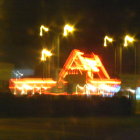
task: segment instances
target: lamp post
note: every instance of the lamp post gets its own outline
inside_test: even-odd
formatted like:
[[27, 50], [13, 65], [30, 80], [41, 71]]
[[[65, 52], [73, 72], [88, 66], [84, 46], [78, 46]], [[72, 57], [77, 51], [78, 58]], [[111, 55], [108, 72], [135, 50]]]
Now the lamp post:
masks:
[[[43, 49], [41, 53], [41, 60], [43, 63], [44, 64], [45, 64], [46, 58], [48, 58], [48, 77], [50, 77], [50, 58], [52, 55], [52, 54], [49, 50]], [[44, 66], [43, 64], [43, 78], [44, 76]]]
[[124, 39], [124, 47], [128, 47], [129, 42], [130, 43], [133, 43], [134, 42], [134, 38], [128, 35], [126, 35]]
[[[128, 35], [126, 35], [124, 39], [124, 44], [122, 45], [126, 48], [135, 41], [134, 38]], [[119, 46], [119, 51], [118, 49], [119, 53], [119, 74], [123, 73], [122, 72], [122, 46]], [[110, 36], [105, 36], [104, 39], [104, 47], [107, 47], [108, 46], [108, 42], [111, 43], [113, 42], [113, 38], [109, 37]], [[134, 71], [136, 75], [136, 47], [135, 45], [134, 56], [134, 64], [135, 66], [134, 67]], [[115, 70], [116, 72], [117, 59], [117, 55], [116, 46], [115, 49], [115, 57], [114, 55], [115, 59]]]
[[64, 35], [65, 37], [69, 35], [68, 34], [73, 32], [74, 31], [74, 27], [72, 25], [66, 24], [64, 27], [63, 37]]
[[[59, 61], [60, 57], [59, 59], [60, 56], [60, 36], [64, 35], [62, 36], [66, 37], [71, 33], [74, 31], [74, 27], [72, 25], [68, 24], [66, 24], [63, 29], [63, 35], [62, 33], [54, 32], [57, 34], [56, 43], [56, 49], [57, 61], [56, 59], [57, 63], [56, 61], [57, 65], [57, 78], [58, 78], [59, 64], [60, 59]], [[49, 30], [49, 28], [44, 26], [45, 25], [41, 25], [40, 28], [40, 34], [41, 38], [43, 35], [43, 31], [48, 32]]]
[[107, 47], [107, 42], [112, 43], [113, 42], [113, 38], [109, 37], [110, 36], [105, 36], [104, 39], [104, 47]]
[[66, 37], [71, 33], [74, 31], [74, 26], [69, 24], [66, 24], [63, 29], [63, 34], [59, 33], [61, 34], [58, 34], [57, 39], [57, 70], [58, 68], [57, 75], [57, 80], [58, 78], [59, 68], [60, 54], [60, 36], [64, 35], [62, 36]]
[[[134, 42], [134, 38], [128, 35], [127, 34], [124, 38], [124, 45], [123, 43], [124, 48], [126, 48], [130, 45], [128, 44], [132, 44]], [[121, 75], [122, 71], [122, 48], [120, 45], [119, 55], [120, 53], [119, 58], [119, 62], [120, 60], [119, 67], [119, 72]], [[134, 61], [135, 61], [135, 72], [136, 70], [136, 57]], [[136, 53], [135, 54], [136, 56]]]
[[[41, 60], [43, 63], [43, 79], [45, 75], [45, 73], [44, 68], [45, 70], [45, 65], [46, 57], [49, 57], [47, 55], [49, 54], [47, 50], [45, 49], [43, 49], [44, 45], [44, 40], [43, 42], [41, 55]], [[49, 30], [49, 28], [43, 25], [41, 25], [40, 28], [39, 36], [42, 37], [43, 37], [43, 32], [48, 32]], [[50, 63], [49, 61], [48, 63]], [[50, 71], [50, 70], [49, 69], [49, 71]], [[49, 76], [49, 75], [48, 74], [48, 76]]]
[[[113, 38], [106, 35], [104, 38], [104, 45], [102, 46], [107, 47], [108, 45], [108, 43], [112, 43], [114, 41]], [[116, 73], [116, 58], [117, 56], [116, 51], [116, 47], [113, 49], [115, 50], [114, 59], [114, 64], [115, 66], [114, 67]]]
[[40, 34], [39, 34], [42, 38], [43, 34], [43, 31], [48, 32], [49, 30], [49, 28], [44, 26], [45, 25], [41, 25], [40, 28]]
[[[128, 35], [126, 35], [124, 39], [124, 46], [126, 49], [129, 45], [130, 44], [131, 44], [135, 41], [134, 38]], [[134, 52], [134, 72], [136, 75], [136, 47], [135, 45]], [[122, 57], [122, 54], [121, 55]]]

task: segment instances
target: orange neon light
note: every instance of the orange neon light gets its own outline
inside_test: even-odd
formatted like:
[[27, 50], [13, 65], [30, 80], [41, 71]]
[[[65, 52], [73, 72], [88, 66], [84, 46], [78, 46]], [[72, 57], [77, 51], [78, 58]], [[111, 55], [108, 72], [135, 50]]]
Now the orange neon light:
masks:
[[89, 82], [94, 83], [103, 84], [101, 83], [108, 84], [121, 84], [121, 81], [120, 80], [113, 79], [109, 80], [92, 80]]
[[[12, 79], [11, 78], [9, 87], [11, 91], [15, 94], [21, 94], [19, 95], [31, 93], [33, 94], [37, 93], [41, 94], [60, 95], [70, 95], [65, 92], [59, 93], [52, 93], [51, 90], [54, 87], [61, 87], [66, 85], [68, 83], [64, 80], [67, 75], [74, 75], [78, 74], [82, 75], [86, 74], [86, 79], [85, 83], [86, 83], [83, 87], [79, 85], [76, 86], [76, 92], [71, 94], [72, 95], [104, 95], [104, 94], [108, 95], [112, 95], [120, 89], [121, 80], [117, 79], [111, 79], [105, 68], [102, 63], [99, 57], [93, 53], [87, 55], [80, 51], [75, 49], [71, 53], [63, 67], [59, 74], [59, 78], [58, 81], [56, 81], [50, 78], [26, 78], [16, 79]], [[94, 75], [95, 75], [99, 76], [95, 78]]]
[[87, 71], [87, 77], [91, 77], [92, 76], [88, 75], [90, 70], [91, 73], [97, 73], [100, 79], [110, 79], [110, 77], [106, 70], [105, 69], [103, 65], [98, 56], [92, 53], [92, 54], [86, 56], [83, 52], [80, 51], [75, 49], [75, 50], [72, 51], [65, 64], [64, 65], [64, 66], [59, 75], [59, 79], [60, 81], [64, 79], [69, 73], [68, 72], [72, 70], [78, 70], [81, 75], [83, 71]]
[[42, 80], [44, 79], [40, 80], [42, 79], [37, 79], [33, 78], [35, 79], [31, 78], [29, 79], [17, 79], [19, 80], [15, 79], [12, 79], [10, 80], [17, 84], [28, 83], [33, 84], [37, 84], [35, 83], [39, 84], [43, 84], [47, 83], [52, 84], [56, 84], [56, 81], [50, 80], [51, 79], [47, 80]]

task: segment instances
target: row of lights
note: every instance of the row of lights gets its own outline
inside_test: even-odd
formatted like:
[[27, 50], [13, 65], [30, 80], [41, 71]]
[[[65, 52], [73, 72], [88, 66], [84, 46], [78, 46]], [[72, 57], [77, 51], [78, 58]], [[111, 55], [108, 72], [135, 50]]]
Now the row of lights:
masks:
[[[66, 24], [63, 29], [63, 36], [65, 36], [65, 37], [70, 33], [71, 33], [75, 30], [73, 26], [69, 24]], [[54, 54], [50, 53], [52, 52], [46, 49], [43, 49], [41, 53], [41, 61], [46, 61], [47, 56], [48, 57], [50, 57]], [[128, 35], [126, 35], [124, 39], [124, 43], [123, 46], [126, 47], [127, 47], [129, 43], [133, 43], [135, 41], [134, 38]], [[111, 43], [114, 41], [113, 38], [109, 37], [110, 36], [105, 36], [104, 39], [104, 47], [107, 47], [108, 42]], [[48, 32], [49, 30], [49, 28], [44, 26], [45, 25], [41, 25], [40, 28], [40, 36], [42, 37], [43, 36], [43, 32]]]
[[[65, 37], [69, 34], [67, 33], [72, 33], [74, 31], [74, 27], [72, 25], [66, 24], [64, 27], [63, 37], [64, 35]], [[49, 51], [45, 49], [44, 50], [43, 48], [42, 53], [41, 61], [45, 61], [46, 59], [46, 57], [48, 57], [52, 56], [52, 53]], [[134, 38], [128, 35], [126, 35], [124, 39], [124, 47], [127, 47], [128, 45], [128, 43], [133, 43], [134, 42]], [[107, 41], [111, 43], [114, 41], [113, 38], [109, 37], [110, 36], [105, 36], [104, 39], [104, 47], [107, 47]], [[44, 26], [45, 25], [41, 25], [40, 28], [40, 34], [41, 38], [43, 35], [43, 31], [48, 32], [49, 30], [49, 28]]]
[[[67, 33], [72, 33], [74, 31], [74, 27], [72, 25], [68, 24], [67, 23], [64, 27], [63, 37], [64, 35], [65, 37], [69, 34]], [[41, 61], [46, 61], [46, 57], [48, 57], [52, 56], [52, 54], [49, 50], [45, 49], [43, 49], [41, 53]], [[45, 25], [41, 25], [40, 28], [40, 34], [39, 34], [42, 38], [43, 34], [43, 31], [48, 32], [49, 30], [49, 28], [44, 26]]]
[[[128, 35], [126, 35], [124, 39], [124, 47], [127, 47], [128, 45], [128, 43], [133, 43], [134, 42], [134, 38]], [[104, 47], [107, 47], [107, 41], [111, 43], [114, 41], [113, 38], [109, 37], [110, 36], [105, 36], [104, 39]]]
[[[124, 44], [123, 45], [124, 47], [128, 47], [128, 45], [133, 43], [135, 40], [134, 38], [128, 35], [126, 35], [124, 39]], [[122, 47], [118, 48], [120, 49], [119, 54], [119, 65], [120, 69], [119, 67], [119, 72], [121, 75], [122, 71], [121, 68], [122, 70]], [[104, 39], [104, 47], [107, 47], [107, 42], [112, 43], [114, 41], [113, 38], [109, 37], [110, 36], [105, 36]], [[136, 47], [135, 47], [134, 62], [134, 66], [135, 64], [134, 69], [136, 75]], [[116, 60], [117, 62], [116, 53], [116, 47], [115, 50], [115, 72], [116, 70]]]
[[[41, 61], [46, 61], [46, 57], [48, 57], [52, 56], [52, 54], [49, 50], [45, 49], [42, 50]], [[128, 42], [131, 43], [135, 42], [134, 41], [134, 38], [128, 35], [126, 35], [124, 39], [124, 47], [127, 47], [128, 46]], [[68, 35], [68, 32], [73, 32], [74, 28], [73, 27], [69, 25], [65, 25], [64, 30], [64, 31], [63, 35], [66, 36]], [[104, 39], [104, 47], [107, 47], [107, 41], [111, 43], [114, 41], [113, 38], [109, 37], [110, 36], [105, 36]], [[43, 36], [43, 29], [46, 33], [47, 32], [50, 30], [48, 28], [42, 25], [41, 24], [40, 31], [40, 36]]]
[[[64, 29], [63, 36], [67, 36], [69, 34], [67, 33], [72, 33], [74, 31], [74, 27], [72, 25], [68, 24], [67, 23], [64, 27]], [[41, 25], [40, 28], [40, 36], [43, 36], [43, 31], [48, 32], [49, 30], [49, 28], [44, 26], [45, 25]]]

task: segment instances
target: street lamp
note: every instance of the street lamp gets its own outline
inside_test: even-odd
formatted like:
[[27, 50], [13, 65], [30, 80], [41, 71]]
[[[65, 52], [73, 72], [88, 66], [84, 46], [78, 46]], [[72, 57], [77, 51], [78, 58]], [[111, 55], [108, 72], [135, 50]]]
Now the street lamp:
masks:
[[[124, 44], [123, 45], [125, 48], [128, 47], [131, 42], [131, 45], [134, 41], [134, 38], [128, 35], [127, 34], [124, 38]], [[120, 75], [122, 71], [122, 47], [120, 47]], [[135, 52], [135, 72], [136, 70], [136, 50]]]
[[104, 47], [107, 47], [107, 41], [111, 43], [113, 42], [113, 38], [109, 37], [110, 36], [105, 36], [104, 39]]
[[[132, 37], [128, 35], [126, 35], [124, 39], [124, 47], [128, 47], [131, 42], [131, 44], [135, 41], [134, 37]], [[134, 66], [135, 64], [134, 68], [134, 72], [136, 75], [136, 45], [134, 48]]]
[[49, 50], [43, 49], [41, 53], [41, 61], [46, 61], [46, 57], [48, 57], [52, 56], [52, 54]]
[[[52, 56], [52, 53], [48, 50], [47, 49], [43, 49], [41, 53], [41, 60], [42, 62], [45, 62], [47, 57], [48, 58], [48, 76], [50, 77], [50, 58]], [[44, 67], [43, 67], [43, 77], [44, 77]], [[44, 65], [45, 63], [43, 63]], [[43, 65], [43, 66], [45, 66]]]
[[48, 32], [49, 30], [49, 28], [48, 28], [43, 25], [41, 25], [40, 28], [40, 34], [41, 38], [43, 35], [43, 31]]
[[[113, 38], [110, 37], [106, 35], [104, 38], [104, 47], [105, 47], [109, 46], [107, 45], [108, 43], [106, 42], [112, 43], [114, 41]], [[114, 67], [116, 73], [116, 47], [113, 49], [115, 49], [115, 53], [114, 58], [115, 59], [114, 61], [115, 65], [115, 69]]]
[[[43, 63], [43, 78], [44, 76], [44, 70], [46, 58], [47, 57], [49, 56], [49, 51], [45, 49], [43, 49], [41, 53], [41, 60]], [[40, 37], [43, 37], [43, 31], [48, 32], [49, 30], [49, 28], [43, 25], [41, 25], [40, 28], [40, 34], [39, 32]], [[50, 68], [48, 68], [49, 72], [50, 75]], [[50, 62], [49, 61], [49, 63], [50, 63]]]
[[124, 47], [127, 47], [128, 45], [128, 43], [133, 43], [134, 42], [134, 38], [128, 35], [126, 35], [124, 39]]
[[[56, 52], [57, 52], [57, 57], [58, 57], [57, 59], [57, 69], [59, 69], [59, 57], [60, 57], [60, 36], [62, 36], [62, 33], [58, 33], [56, 32], [57, 35], [57, 38], [56, 39], [57, 42], [56, 42]], [[63, 35], [65, 37], [68, 36], [69, 33], [72, 33], [74, 31], [74, 27], [72, 25], [69, 24], [67, 24], [64, 26], [64, 29], [63, 29]], [[49, 28], [44, 26], [44, 25], [42, 25], [40, 26], [40, 35], [42, 37], [43, 36], [43, 31], [48, 32], [49, 31]], [[46, 57], [45, 58], [42, 56], [42, 60], [44, 60], [45, 59], [46, 60]], [[46, 51], [43, 51], [42, 53], [45, 54], [46, 53]], [[57, 76], [58, 76], [58, 73], [57, 73]], [[45, 52], [45, 53], [43, 53], [43, 52]], [[48, 52], [47, 53], [48, 53]], [[58, 77], [57, 78], [58, 78]]]
[[[134, 42], [134, 38], [128, 35], [127, 34], [124, 38], [124, 44], [123, 45], [125, 48], [128, 47], [129, 43], [133, 43]], [[119, 57], [120, 63], [120, 75], [122, 71], [122, 47], [120, 45], [120, 59]], [[136, 64], [136, 59], [135, 62]], [[135, 64], [135, 66], [136, 66], [136, 65]]]
[[67, 36], [69, 34], [67, 33], [72, 33], [74, 31], [74, 27], [72, 25], [66, 24], [64, 27], [64, 29], [63, 36]]
[[[74, 26], [69, 24], [66, 24], [63, 29], [63, 36], [66, 37], [71, 33], [74, 31]], [[62, 33], [58, 33], [57, 40], [57, 58], [58, 56], [57, 61], [57, 69], [59, 69], [59, 64], [60, 50], [60, 36], [62, 36]], [[58, 77], [58, 71], [57, 73], [57, 79]]]

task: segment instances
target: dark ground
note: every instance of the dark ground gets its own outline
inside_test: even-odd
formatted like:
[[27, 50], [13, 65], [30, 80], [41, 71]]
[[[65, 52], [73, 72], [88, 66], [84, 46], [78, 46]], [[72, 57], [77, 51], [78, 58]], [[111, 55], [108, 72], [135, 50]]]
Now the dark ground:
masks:
[[132, 116], [130, 117], [69, 117], [41, 118], [1, 118], [0, 121], [0, 139], [3, 140], [101, 140], [139, 140], [140, 138], [140, 116]]
[[109, 97], [89, 96], [48, 96], [44, 95], [24, 96], [15, 96], [8, 93], [0, 94], [0, 140], [101, 140], [116, 140], [120, 139], [127, 140], [131, 139], [135, 140], [140, 139], [140, 116], [134, 114], [136, 102], [132, 99], [126, 98], [118, 95], [118, 96], [110, 98]]

